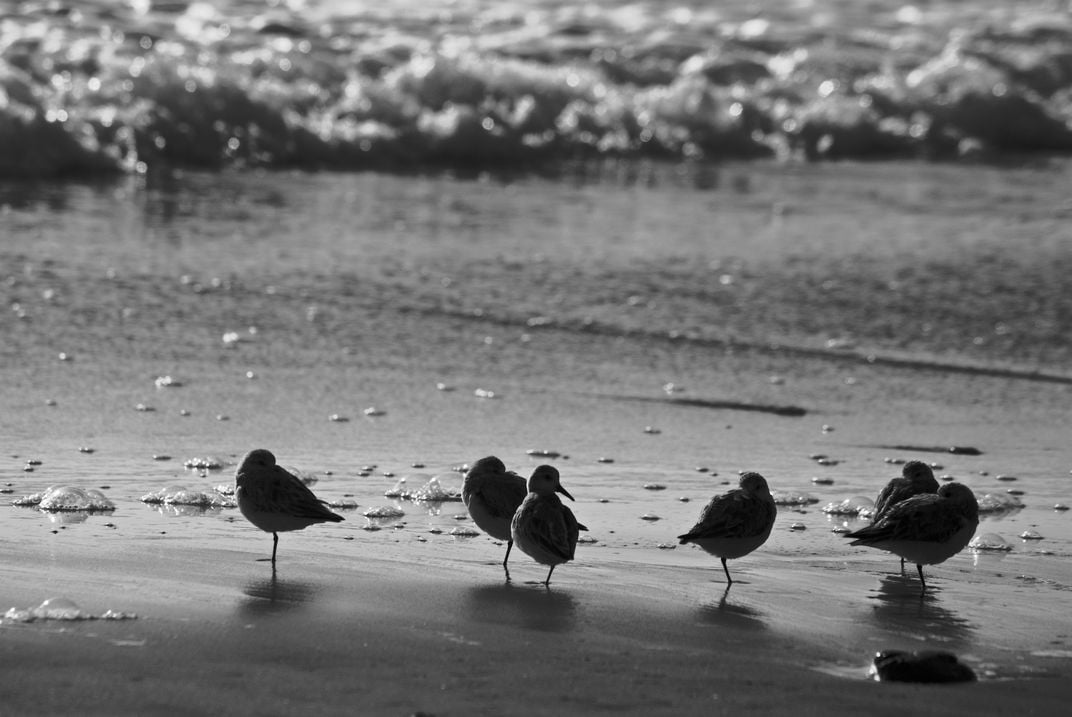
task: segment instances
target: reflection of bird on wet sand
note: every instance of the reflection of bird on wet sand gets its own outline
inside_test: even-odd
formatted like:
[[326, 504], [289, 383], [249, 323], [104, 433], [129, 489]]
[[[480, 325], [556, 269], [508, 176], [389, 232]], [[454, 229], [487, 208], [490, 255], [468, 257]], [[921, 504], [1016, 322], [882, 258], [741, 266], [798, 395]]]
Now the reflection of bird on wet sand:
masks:
[[479, 622], [505, 625], [547, 632], [564, 632], [573, 628], [577, 618], [577, 605], [574, 597], [567, 592], [519, 587], [511, 583], [473, 587], [468, 590], [466, 608], [472, 620]]
[[727, 559], [735, 559], [751, 553], [768, 539], [774, 523], [777, 510], [765, 479], [759, 473], [747, 472], [740, 477], [738, 488], [714, 497], [704, 509], [697, 523], [686, 533], [678, 537], [681, 544], [692, 542], [711, 554], [720, 558], [729, 585], [733, 583], [727, 567]]
[[[921, 461], [913, 460], [905, 463], [902, 469], [902, 475], [892, 479], [884, 486], [876, 498], [872, 520], [873, 525], [886, 516], [893, 506], [915, 495], [926, 494], [936, 494], [939, 489], [939, 485], [930, 466]], [[901, 561], [902, 570], [904, 567], [904, 557]]]
[[511, 533], [514, 541], [522, 551], [540, 563], [551, 567], [543, 584], [548, 587], [555, 566], [573, 560], [580, 530], [588, 530], [577, 521], [571, 510], [563, 504], [555, 493], [560, 493], [573, 500], [572, 495], [561, 486], [559, 471], [550, 465], [541, 465], [536, 468], [528, 482], [528, 494], [514, 515], [511, 524]]
[[933, 587], [923, 594], [916, 590], [901, 575], [890, 575], [882, 578], [879, 586], [869, 597], [873, 600], [871, 616], [880, 627], [891, 633], [902, 636], [919, 637], [928, 642], [940, 641], [944, 644], [968, 641], [975, 627], [972, 623], [942, 605], [939, 598], [942, 588]]
[[871, 525], [844, 535], [853, 539], [852, 545], [863, 545], [889, 551], [915, 563], [921, 583], [921, 592], [927, 589], [921, 566], [939, 564], [961, 551], [971, 539], [978, 525], [978, 505], [974, 495], [968, 487], [957, 483], [949, 483], [941, 487], [937, 493], [914, 496], [892, 506], [882, 518]]
[[244, 595], [248, 597], [241, 606], [244, 611], [252, 613], [270, 613], [283, 612], [299, 608], [310, 602], [316, 594], [316, 589], [309, 583], [278, 579], [274, 570], [270, 577], [250, 581], [243, 590]]
[[729, 628], [738, 628], [754, 630], [765, 630], [767, 626], [763, 619], [763, 612], [743, 604], [729, 602], [730, 587], [728, 583], [725, 590], [718, 604], [701, 605], [697, 615], [702, 622]]
[[236, 500], [241, 513], [256, 527], [273, 534], [273, 548], [271, 560], [274, 570], [278, 541], [278, 532], [298, 530], [320, 522], [340, 522], [344, 519], [327, 508], [301, 480], [277, 464], [275, 456], [267, 449], [254, 449], [246, 455], [236, 471]]
[[465, 476], [462, 491], [462, 499], [477, 526], [492, 537], [507, 542], [507, 550], [502, 564], [508, 581], [510, 576], [507, 564], [512, 547], [511, 520], [528, 493], [526, 480], [515, 473], [507, 471], [502, 461], [494, 456], [487, 456], [475, 462]]

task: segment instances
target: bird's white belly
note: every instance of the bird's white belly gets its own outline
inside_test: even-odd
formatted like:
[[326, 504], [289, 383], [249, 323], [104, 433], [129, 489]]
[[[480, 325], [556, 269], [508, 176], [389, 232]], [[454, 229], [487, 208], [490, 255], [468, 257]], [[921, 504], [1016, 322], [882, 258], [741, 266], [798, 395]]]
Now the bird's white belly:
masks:
[[489, 511], [485, 502], [478, 493], [471, 497], [467, 507], [470, 515], [478, 527], [489, 535], [499, 540], [511, 540], [511, 516], [505, 517], [494, 515]]
[[921, 565], [932, 565], [941, 563], [958, 553], [969, 543], [976, 530], [977, 525], [967, 525], [944, 542], [902, 540], [893, 540], [878, 546], [903, 558], [907, 561]]
[[303, 529], [318, 521], [278, 512], [268, 512], [256, 509], [249, 500], [244, 498], [240, 488], [236, 493], [238, 507], [243, 516], [256, 527], [267, 532], [283, 532]]
[[689, 541], [698, 545], [707, 552], [720, 558], [733, 559], [742, 557], [754, 551], [766, 541], [770, 533], [770, 529], [764, 532], [754, 536], [735, 538], [694, 538]]

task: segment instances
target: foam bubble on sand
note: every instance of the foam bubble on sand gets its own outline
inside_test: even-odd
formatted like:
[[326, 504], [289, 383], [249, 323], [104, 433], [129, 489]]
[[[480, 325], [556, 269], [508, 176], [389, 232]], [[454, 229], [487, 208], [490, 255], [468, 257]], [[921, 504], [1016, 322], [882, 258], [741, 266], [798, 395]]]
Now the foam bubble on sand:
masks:
[[[451, 472], [432, 476], [425, 474], [413, 474], [400, 478], [393, 487], [385, 491], [384, 497], [426, 502], [460, 501], [462, 483], [459, 477]], [[411, 483], [420, 484], [416, 489], [410, 487]]]
[[180, 505], [206, 508], [215, 507], [235, 507], [235, 501], [217, 492], [209, 493], [189, 489], [182, 485], [170, 485], [155, 491], [145, 494], [140, 499], [143, 503], [153, 504]]
[[980, 551], [992, 551], [1007, 552], [1012, 550], [1013, 546], [1006, 541], [1003, 537], [995, 533], [986, 533], [981, 535], [977, 535], [969, 542], [968, 547], [973, 550]]
[[1001, 513], [1016, 510], [1023, 507], [1023, 503], [1017, 496], [1008, 494], [998, 493], [987, 493], [983, 497], [978, 499], [978, 509], [980, 513]]
[[183, 463], [184, 467], [193, 470], [199, 470], [203, 471], [210, 470], [219, 470], [223, 468], [223, 461], [218, 458], [206, 456], [207, 457], [196, 457], [188, 459]]
[[115, 504], [97, 489], [86, 489], [76, 486], [55, 485], [49, 487], [45, 491], [14, 500], [13, 505], [26, 507], [35, 506], [40, 510], [52, 512], [61, 511], [110, 511], [115, 510]]
[[394, 506], [380, 506], [375, 508], [371, 508], [365, 511], [363, 515], [368, 518], [395, 518], [402, 517], [406, 514], [401, 509]]
[[456, 474], [441, 474], [432, 477], [428, 482], [414, 493], [413, 499], [417, 501], [461, 501], [461, 492], [462, 482]]
[[94, 620], [117, 620], [136, 619], [136, 614], [116, 611], [110, 609], [99, 615], [86, 612], [71, 599], [62, 597], [45, 599], [39, 606], [31, 608], [10, 607], [3, 616], [3, 620], [10, 622], [28, 623], [40, 620], [77, 621]]
[[816, 503], [820, 500], [811, 494], [797, 491], [785, 490], [774, 490], [771, 493], [775, 503], [778, 505], [806, 505]]
[[873, 500], [865, 496], [855, 496], [836, 503], [834, 502], [829, 503], [821, 509], [825, 513], [835, 515], [858, 515], [866, 510], [870, 511], [874, 505]]

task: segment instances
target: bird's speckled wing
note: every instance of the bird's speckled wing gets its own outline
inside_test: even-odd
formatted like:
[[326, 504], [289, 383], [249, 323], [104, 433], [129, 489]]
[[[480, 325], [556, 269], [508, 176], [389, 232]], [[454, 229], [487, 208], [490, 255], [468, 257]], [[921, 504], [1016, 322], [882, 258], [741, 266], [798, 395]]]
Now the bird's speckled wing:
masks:
[[736, 489], [712, 499], [704, 509], [697, 523], [685, 534], [678, 537], [682, 544], [698, 538], [744, 538], [762, 534], [775, 519], [776, 507], [772, 499], [768, 497], [760, 497], [744, 490]]
[[573, 560], [579, 532], [578, 522], [570, 509], [557, 500], [545, 498], [525, 501], [519, 510], [523, 512], [520, 520], [514, 519], [518, 530], [530, 544], [539, 545], [543, 550], [564, 560]]
[[[893, 541], [909, 541], [944, 542], [973, 521], [970, 516], [964, 514], [962, 507], [935, 494], [923, 494], [913, 496], [892, 506], [883, 518], [871, 525], [845, 535], [853, 540], [852, 545], [871, 545]], [[977, 516], [973, 522], [978, 522]]]
[[301, 480], [278, 465], [257, 470], [250, 480], [245, 481], [244, 491], [258, 511], [269, 513], [279, 513], [305, 519], [338, 522], [344, 519], [328, 509]]
[[876, 499], [874, 507], [874, 515], [877, 517], [881, 516], [895, 504], [910, 497], [915, 494], [911, 483], [908, 479], [902, 478], [894, 478], [883, 487]]

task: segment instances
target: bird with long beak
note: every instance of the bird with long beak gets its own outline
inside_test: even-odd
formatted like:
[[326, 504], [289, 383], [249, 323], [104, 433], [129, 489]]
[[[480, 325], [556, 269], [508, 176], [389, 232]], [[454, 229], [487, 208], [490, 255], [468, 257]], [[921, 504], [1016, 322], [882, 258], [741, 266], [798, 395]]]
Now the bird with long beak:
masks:
[[514, 542], [520, 550], [542, 564], [550, 566], [544, 585], [548, 587], [555, 566], [573, 560], [580, 530], [588, 530], [585, 526], [579, 523], [570, 509], [564, 505], [556, 493], [564, 495], [572, 501], [574, 497], [561, 485], [559, 471], [550, 465], [539, 465], [527, 482], [528, 493], [513, 516], [511, 523], [511, 534]]

